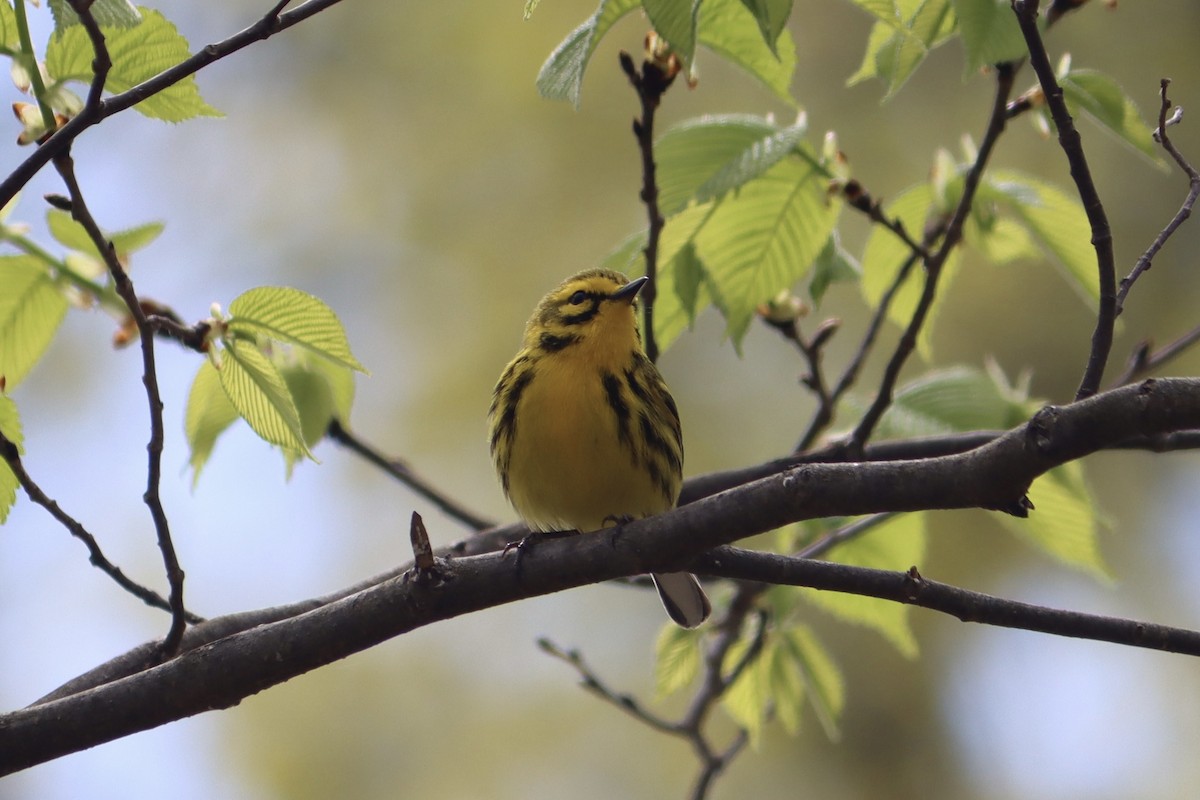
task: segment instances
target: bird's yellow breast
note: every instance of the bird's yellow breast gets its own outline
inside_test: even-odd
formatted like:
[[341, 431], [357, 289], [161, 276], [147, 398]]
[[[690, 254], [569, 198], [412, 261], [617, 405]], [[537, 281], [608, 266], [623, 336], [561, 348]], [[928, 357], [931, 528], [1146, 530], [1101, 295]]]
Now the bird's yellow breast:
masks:
[[594, 530], [623, 517], [643, 517], [670, 509], [675, 498], [667, 498], [636, 462], [634, 452], [620, 440], [618, 420], [601, 377], [605, 373], [587, 362], [587, 350], [573, 348], [566, 353], [544, 357], [533, 367], [536, 371], [519, 401], [509, 467], [509, 496], [516, 510], [532, 527], [543, 530]]

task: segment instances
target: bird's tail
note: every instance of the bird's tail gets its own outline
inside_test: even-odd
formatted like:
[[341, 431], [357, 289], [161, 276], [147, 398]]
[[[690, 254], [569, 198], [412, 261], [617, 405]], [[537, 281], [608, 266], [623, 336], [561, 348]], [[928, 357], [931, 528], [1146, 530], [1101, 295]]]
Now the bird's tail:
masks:
[[657, 573], [651, 575], [662, 602], [668, 614], [675, 623], [685, 628], [695, 628], [705, 621], [711, 612], [711, 604], [696, 577], [688, 572], [675, 572], [673, 573]]

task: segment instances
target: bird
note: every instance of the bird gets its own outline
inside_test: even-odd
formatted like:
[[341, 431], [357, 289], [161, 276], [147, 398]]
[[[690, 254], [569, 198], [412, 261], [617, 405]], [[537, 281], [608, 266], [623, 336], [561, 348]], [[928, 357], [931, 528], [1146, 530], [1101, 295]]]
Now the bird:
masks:
[[[682, 483], [683, 444], [678, 408], [658, 369], [644, 352], [636, 316], [637, 297], [649, 278], [632, 279], [610, 269], [588, 269], [566, 279], [542, 298], [525, 325], [522, 347], [505, 368], [496, 384], [488, 414], [489, 448], [503, 491], [513, 507], [532, 531], [595, 531], [610, 525], [674, 509]], [[669, 617], [681, 627], [696, 628], [711, 614], [711, 605], [697, 578], [688, 572], [653, 573], [651, 577]]]

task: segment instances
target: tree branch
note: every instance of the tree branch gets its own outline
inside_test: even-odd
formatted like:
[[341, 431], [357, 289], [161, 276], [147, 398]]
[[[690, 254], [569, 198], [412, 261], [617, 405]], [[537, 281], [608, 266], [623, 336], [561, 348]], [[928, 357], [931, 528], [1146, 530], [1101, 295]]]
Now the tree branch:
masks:
[[1167, 88], [1170, 83], [1169, 79], [1163, 78], [1160, 84], [1160, 96], [1161, 100], [1158, 125], [1153, 136], [1173, 158], [1189, 179], [1189, 191], [1181, 207], [1168, 224], [1160, 231], [1151, 244], [1139, 258], [1129, 275], [1121, 280], [1116, 299], [1115, 313], [1119, 316], [1123, 312], [1124, 303], [1135, 281], [1152, 266], [1153, 259], [1174, 233], [1190, 216], [1195, 203], [1200, 193], [1200, 174], [1188, 161], [1170, 140], [1166, 132], [1169, 124], [1167, 113], [1172, 105], [1167, 96]]
[[1089, 358], [1075, 397], [1081, 399], [1095, 394], [1099, 389], [1112, 344], [1117, 311], [1115, 267], [1112, 234], [1102, 202], [1091, 175], [1078, 130], [1074, 125], [1038, 29], [1038, 14], [1039, 0], [1013, 0], [1012, 7], [1030, 53], [1030, 63], [1037, 76], [1058, 133], [1058, 140], [1068, 160], [1071, 175], [1076, 185], [1091, 228], [1092, 242], [1096, 252], [1099, 277], [1099, 305]]
[[[171, 624], [162, 643], [162, 655], [167, 658], [177, 652], [188, 621], [183, 594], [184, 573], [180, 566], [170, 533], [169, 523], [160, 498], [161, 460], [164, 440], [163, 407], [158, 385], [154, 345], [155, 327], [149, 323], [130, 279], [117, 257], [111, 242], [105, 237], [86, 205], [74, 171], [74, 164], [70, 152], [66, 151], [57, 156], [54, 163], [66, 186], [71, 200], [72, 216], [85, 230], [113, 276], [115, 289], [126, 304], [139, 332], [143, 359], [143, 382], [148, 403], [151, 430], [148, 444], [147, 483], [143, 499], [150, 512], [163, 561], [169, 588], [168, 598], [171, 614]], [[90, 11], [85, 5], [79, 13], [81, 18], [90, 17]], [[108, 59], [106, 55], [97, 57], [97, 61]], [[102, 37], [98, 48], [103, 48]]]
[[[90, 563], [107, 575], [123, 589], [152, 607], [171, 612], [170, 603], [155, 591], [131, 579], [105, 556], [96, 539], [81, 523], [62, 509], [55, 500], [48, 496], [27, 472], [16, 446], [0, 431], [0, 455], [15, 475], [19, 484], [31, 501], [42, 507], [73, 536], [81, 541], [88, 550]], [[192, 624], [203, 622], [203, 618], [185, 610], [186, 620]]]
[[989, 158], [1006, 125], [1006, 105], [1013, 86], [1015, 67], [1011, 64], [999, 64], [996, 69], [996, 87], [989, 121], [975, 160], [964, 179], [962, 194], [946, 229], [945, 235], [940, 246], [930, 259], [925, 262], [926, 275], [923, 291], [913, 315], [885, 369], [883, 381], [870, 408], [863, 416], [851, 435], [849, 445], [853, 453], [861, 450], [891, 402], [894, 389], [901, 370], [917, 343], [917, 338], [935, 298], [939, 278], [947, 259], [962, 237], [962, 230]]
[[[662, 514], [592, 535], [544, 540], [524, 556], [520, 572], [500, 553], [447, 559], [441, 584], [394, 577], [308, 611], [212, 641], [143, 672], [0, 717], [0, 775], [69, 753], [195, 714], [234, 705], [251, 694], [424, 625], [529, 597], [675, 566], [691, 555], [707, 573], [734, 575], [734, 567], [722, 561], [722, 550], [701, 558], [704, 551], [796, 521], [829, 516], [927, 509], [1012, 507], [1036, 477], [1061, 464], [1126, 441], [1200, 428], [1200, 379], [1160, 379], [1114, 390], [1062, 407], [1048, 406], [1022, 425], [971, 451], [922, 460], [845, 464], [806, 464]], [[1084, 615], [1064, 627], [1062, 616], [1033, 629], [1200, 654], [1200, 635], [1131, 623], [1135, 632], [1122, 639]], [[815, 575], [859, 576], [862, 592], [890, 581], [912, 602], [943, 590], [921, 579], [792, 558]], [[839, 577], [839, 590], [849, 590], [850, 578]], [[809, 585], [832, 589], [814, 577]]]
[[68, 150], [72, 142], [88, 129], [114, 114], [119, 113], [193, 75], [203, 68], [256, 42], [264, 40], [340, 2], [340, 0], [310, 0], [285, 13], [280, 13], [289, 0], [280, 0], [256, 23], [224, 40], [208, 45], [184, 61], [127, 90], [92, 105], [86, 103], [84, 110], [59, 129], [27, 157], [0, 185], [0, 207], [5, 206], [46, 164]]
[[327, 438], [344, 446], [432, 503], [450, 517], [477, 531], [494, 527], [495, 523], [475, 514], [448, 496], [440, 492], [418, 475], [402, 460], [387, 457], [364, 442], [350, 431], [337, 419], [332, 419], [326, 434]]

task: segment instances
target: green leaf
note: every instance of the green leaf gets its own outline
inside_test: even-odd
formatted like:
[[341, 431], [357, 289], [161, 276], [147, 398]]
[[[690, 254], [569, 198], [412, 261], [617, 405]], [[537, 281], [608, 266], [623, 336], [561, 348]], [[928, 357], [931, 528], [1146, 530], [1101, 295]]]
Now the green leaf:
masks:
[[200, 473], [211, 455], [217, 439], [226, 428], [240, 417], [237, 410], [222, 387], [221, 378], [210, 359], [205, 359], [196, 375], [189, 393], [185, 414], [185, 435], [191, 452], [189, 462], [193, 472], [193, 489], [197, 485]]
[[52, 341], [66, 313], [68, 302], [56, 286], [53, 279], [39, 260], [31, 256], [17, 255], [0, 257], [0, 334], [0, 372], [8, 391], [18, 385], [41, 358]]
[[656, 666], [655, 670], [656, 694], [660, 697], [664, 697], [690, 686], [699, 673], [702, 660], [702, 634], [694, 629], [685, 629], [675, 625], [665, 625], [659, 635], [656, 644]]
[[1160, 162], [1151, 134], [1151, 126], [1144, 121], [1136, 104], [1111, 78], [1092, 70], [1074, 70], [1058, 79], [1066, 101], [1073, 112], [1082, 111], [1127, 144], [1156, 162]]
[[1030, 412], [1030, 404], [1007, 392], [993, 376], [973, 367], [958, 366], [927, 373], [898, 390], [891, 405], [881, 420], [877, 432], [878, 438], [909, 438], [975, 430], [1000, 430], [1012, 428], [1026, 420]]
[[841, 672], [828, 652], [808, 626], [795, 626], [781, 636], [780, 648], [794, 664], [797, 672], [804, 682], [805, 694], [828, 738], [835, 741], [840, 737], [838, 724], [845, 705], [845, 687]]
[[789, 155], [809, 152], [800, 148], [808, 128], [802, 118], [790, 126], [780, 128], [768, 120], [750, 115], [719, 115], [689, 121], [670, 130], [656, 143], [655, 152], [658, 166], [660, 211], [666, 216], [682, 210], [690, 201], [701, 203], [718, 198], [760, 176]]
[[345, 330], [334, 312], [319, 298], [290, 287], [260, 287], [246, 291], [230, 303], [228, 329], [234, 335], [263, 336], [298, 346], [355, 370], [366, 372], [351, 352]]
[[964, 232], [964, 241], [979, 252], [987, 261], [997, 266], [1024, 259], [1039, 258], [1042, 254], [1027, 229], [1013, 219], [1007, 218], [995, 219], [985, 226], [981, 224], [977, 216], [973, 214], [968, 217]]
[[591, 56], [599, 41], [620, 18], [641, 6], [640, 0], [601, 0], [600, 4], [591, 17], [570, 33], [566, 39], [557, 46], [540, 69], [536, 82], [537, 89], [542, 96], [552, 100], [569, 100], [577, 109], [580, 104], [583, 76]]
[[[106, 90], [115, 93], [123, 92], [186, 59], [190, 54], [187, 42], [171, 22], [154, 10], [141, 8], [142, 20], [133, 27], [107, 27], [103, 29], [113, 65], [106, 83]], [[47, 47], [45, 63], [48, 74], [58, 83], [77, 81], [90, 85], [93, 75], [92, 71], [93, 49], [83, 26], [75, 25], [56, 30]], [[190, 76], [139, 103], [134, 107], [145, 116], [176, 123], [197, 116], [221, 116], [220, 112], [203, 101], [199, 94], [194, 76]]]
[[[310, 448], [323, 438], [336, 412], [333, 392], [328, 379], [321, 371], [296, 364], [281, 368], [281, 373], [298, 411], [305, 444]], [[296, 462], [303, 459], [305, 454], [287, 449], [284, 454], [289, 479]], [[349, 374], [349, 370], [343, 368], [342, 372]]]
[[951, 0], [958, 20], [958, 28], [966, 51], [968, 72], [974, 72], [984, 66], [1013, 61], [1022, 57], [1027, 53], [1027, 47], [1012, 8], [1011, 0]]
[[774, 93], [780, 99], [793, 107], [797, 105], [790, 92], [796, 61], [795, 45], [790, 33], [786, 30], [778, 37], [774, 50], [765, 43], [756, 18], [740, 0], [705, 0], [700, 9], [697, 35], [700, 43], [746, 71]]
[[252, 344], [230, 338], [225, 340], [217, 370], [221, 385], [239, 414], [261, 438], [284, 449], [311, 455], [304, 441], [299, 414], [286, 384], [277, 367]]
[[995, 516], [1005, 528], [1062, 563], [1102, 580], [1111, 581], [1112, 575], [1099, 550], [1098, 538], [1100, 523], [1096, 513], [1097, 501], [1085, 484], [1081, 463], [1071, 462], [1040, 476], [1029, 489], [1028, 495], [1035, 507], [1025, 519], [1004, 515]]
[[899, 28], [907, 14], [902, 13], [901, 5], [911, 13], [912, 2], [903, 3], [903, 0], [850, 0], [853, 4], [868, 12], [878, 20], [891, 27]]
[[[771, 692], [770, 667], [776, 643], [769, 638], [754, 661], [748, 665], [720, 699], [722, 707], [736, 723], [746, 730], [754, 747], [759, 743], [767, 712], [772, 700]], [[744, 636], [733, 644], [727, 653], [723, 669], [727, 672], [739, 663], [750, 646], [752, 641]]]
[[[47, 226], [52, 237], [66, 248], [84, 253], [98, 258], [102, 256], [85, 229], [67, 212], [57, 209], [49, 209], [46, 216]], [[106, 235], [112, 243], [119, 258], [123, 259], [132, 253], [144, 248], [154, 241], [162, 232], [165, 226], [160, 222], [152, 222]]]
[[1013, 217], [1023, 224], [1040, 247], [1050, 255], [1062, 270], [1070, 285], [1092, 304], [1099, 297], [1099, 282], [1095, 248], [1091, 244], [1091, 228], [1085, 212], [1077, 198], [1068, 195], [1058, 188], [1039, 179], [1012, 171], [996, 170], [984, 178], [980, 200], [993, 199], [1009, 211]]
[[701, 0], [642, 0], [643, 9], [655, 31], [669, 44], [673, 52], [680, 57], [685, 64], [690, 64], [694, 57], [696, 41], [697, 15]]
[[808, 292], [815, 308], [819, 306], [829, 286], [835, 283], [856, 282], [861, 278], [862, 269], [854, 257], [843, 248], [836, 229], [835, 229], [814, 262], [808, 286]]
[[863, 2], [856, 0], [857, 4], [865, 8], [879, 19], [872, 28], [862, 63], [858, 71], [848, 79], [848, 86], [877, 77], [889, 86], [885, 100], [895, 95], [911, 76], [933, 48], [945, 41], [954, 32], [955, 18], [948, 0], [898, 0], [894, 3], [878, 2]]
[[[137, 8], [127, 0], [95, 0], [90, 7], [92, 16], [101, 27], [128, 28], [139, 24], [142, 18]], [[49, 6], [55, 21], [56, 30], [80, 24], [79, 17], [71, 7], [68, 0], [49, 0]]]
[[[22, 428], [17, 407], [14, 401], [5, 394], [0, 393], [0, 433], [15, 446], [19, 455], [24, 453]], [[4, 523], [16, 501], [16, 492], [20, 483], [6, 460], [0, 459], [0, 524]]]
[[0, 2], [0, 47], [6, 55], [13, 55], [20, 51], [19, 31], [14, 10], [10, 2]]
[[792, 0], [741, 0], [747, 9], [754, 15], [764, 42], [772, 52], [778, 55], [777, 48], [777, 41], [784, 30], [792, 8]]
[[[659, 270], [657, 275], [658, 297], [654, 317], [655, 335], [660, 347], [665, 350], [691, 324], [697, 310], [706, 307], [711, 300], [711, 287], [706, 279], [696, 288], [694, 303], [685, 308], [681, 300], [689, 298], [689, 287], [683, 286], [677, 291], [677, 272], [682, 276], [685, 284], [694, 273], [699, 257], [695, 249], [695, 239], [698, 232], [713, 214], [719, 203], [713, 202], [687, 208], [667, 221], [660, 239], [659, 256]], [[634, 252], [629, 271], [635, 274], [645, 274], [644, 254], [640, 250]]]
[[716, 291], [722, 301], [721, 309], [727, 321], [727, 332], [736, 346], [740, 343], [758, 307], [792, 285], [807, 273], [828, 240], [840, 210], [840, 202], [830, 198], [826, 191], [826, 182], [820, 169], [798, 157], [781, 162], [716, 205], [711, 216], [696, 235], [698, 251]]
[[[926, 532], [924, 512], [894, 515], [862, 535], [835, 546], [826, 554], [829, 560], [850, 565], [892, 570], [905, 570], [924, 559]], [[908, 606], [868, 597], [804, 588], [776, 587], [770, 591], [797, 591], [807, 601], [846, 622], [864, 626], [879, 633], [907, 658], [915, 658], [918, 653], [918, 645], [910, 626]]]

